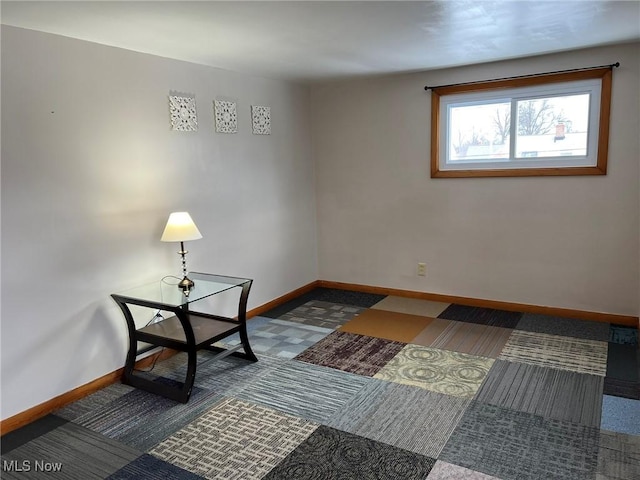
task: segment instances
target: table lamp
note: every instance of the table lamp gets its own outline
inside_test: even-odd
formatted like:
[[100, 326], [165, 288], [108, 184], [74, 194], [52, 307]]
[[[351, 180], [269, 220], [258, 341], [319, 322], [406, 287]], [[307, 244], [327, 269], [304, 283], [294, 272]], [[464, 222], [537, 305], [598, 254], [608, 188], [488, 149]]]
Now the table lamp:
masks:
[[188, 290], [194, 286], [194, 282], [187, 277], [187, 273], [185, 255], [189, 252], [184, 249], [184, 242], [203, 238], [201, 234], [188, 212], [174, 212], [170, 214], [161, 239], [164, 242], [180, 242], [180, 251], [177, 253], [180, 254], [182, 259], [183, 279], [179, 282], [178, 287], [183, 290]]

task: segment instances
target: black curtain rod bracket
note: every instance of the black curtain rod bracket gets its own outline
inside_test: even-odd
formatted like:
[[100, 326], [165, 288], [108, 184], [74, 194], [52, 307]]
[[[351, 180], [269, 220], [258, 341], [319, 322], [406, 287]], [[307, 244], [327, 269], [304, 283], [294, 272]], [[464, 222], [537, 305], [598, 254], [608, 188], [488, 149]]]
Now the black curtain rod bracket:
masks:
[[584, 71], [605, 68], [609, 68], [611, 69], [620, 67], [620, 63], [618, 62], [612, 64], [574, 69], [562, 70], [543, 73], [532, 74], [500, 78], [496, 79], [480, 81], [466, 82], [434, 86], [424, 86], [425, 91], [441, 88], [463, 85], [471, 85], [479, 83], [483, 83], [496, 82], [506, 80], [510, 80], [522, 78], [531, 78], [546, 75]]

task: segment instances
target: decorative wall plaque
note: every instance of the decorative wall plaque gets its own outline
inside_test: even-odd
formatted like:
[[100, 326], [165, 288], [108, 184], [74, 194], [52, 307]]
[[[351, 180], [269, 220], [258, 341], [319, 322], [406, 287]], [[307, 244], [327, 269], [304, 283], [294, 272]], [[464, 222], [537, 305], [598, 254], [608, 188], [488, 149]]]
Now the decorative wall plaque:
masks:
[[214, 108], [216, 132], [223, 133], [237, 133], [237, 110], [235, 102], [214, 100]]
[[271, 128], [270, 107], [262, 106], [252, 106], [252, 118], [253, 134], [262, 135], [271, 135]]
[[169, 95], [169, 105], [172, 130], [181, 131], [197, 131], [197, 116], [195, 98], [191, 97], [173, 95]]

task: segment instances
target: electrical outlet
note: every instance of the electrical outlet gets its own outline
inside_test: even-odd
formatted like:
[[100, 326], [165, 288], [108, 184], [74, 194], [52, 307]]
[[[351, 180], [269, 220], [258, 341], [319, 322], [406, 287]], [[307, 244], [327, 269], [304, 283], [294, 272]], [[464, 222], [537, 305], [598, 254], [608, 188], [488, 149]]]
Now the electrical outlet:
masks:
[[418, 263], [417, 274], [419, 276], [426, 276], [426, 264], [421, 262]]

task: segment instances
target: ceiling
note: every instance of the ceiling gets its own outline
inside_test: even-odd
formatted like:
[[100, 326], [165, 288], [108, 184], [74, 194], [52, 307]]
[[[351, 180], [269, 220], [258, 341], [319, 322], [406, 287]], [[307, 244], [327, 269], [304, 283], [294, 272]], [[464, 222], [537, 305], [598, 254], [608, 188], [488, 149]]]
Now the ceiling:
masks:
[[275, 2], [145, 1], [1, 2], [1, 16], [3, 24], [52, 33], [151, 54], [267, 77], [304, 82], [359, 76], [417, 71], [472, 64], [630, 41], [640, 40], [640, 1], [553, 0], [517, 1], [441, 0], [437, 1], [297, 1]]

